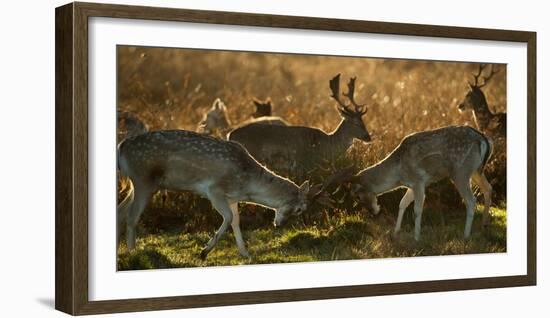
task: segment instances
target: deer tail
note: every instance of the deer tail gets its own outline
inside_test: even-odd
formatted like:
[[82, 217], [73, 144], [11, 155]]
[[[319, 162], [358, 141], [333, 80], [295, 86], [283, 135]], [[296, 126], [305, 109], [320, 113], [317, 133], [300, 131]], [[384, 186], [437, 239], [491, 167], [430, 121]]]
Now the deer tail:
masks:
[[480, 153], [483, 159], [479, 169], [482, 172], [484, 169], [493, 152], [493, 144], [491, 140], [485, 135], [481, 133], [480, 134], [483, 139], [481, 143], [480, 144]]

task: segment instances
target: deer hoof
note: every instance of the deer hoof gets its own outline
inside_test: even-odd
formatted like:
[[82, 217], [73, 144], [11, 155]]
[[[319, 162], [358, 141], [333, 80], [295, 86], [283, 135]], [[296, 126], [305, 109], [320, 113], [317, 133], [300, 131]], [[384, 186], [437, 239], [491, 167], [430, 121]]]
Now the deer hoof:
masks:
[[207, 256], [208, 256], [209, 250], [208, 250], [205, 248], [201, 250], [200, 255], [201, 260], [204, 260], [202, 261], [206, 260]]

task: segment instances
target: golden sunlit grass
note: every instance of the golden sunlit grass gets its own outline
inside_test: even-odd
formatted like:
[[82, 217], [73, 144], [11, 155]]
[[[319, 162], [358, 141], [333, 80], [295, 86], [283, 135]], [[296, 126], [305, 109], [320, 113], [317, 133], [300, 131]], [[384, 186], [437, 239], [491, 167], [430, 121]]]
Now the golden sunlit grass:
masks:
[[[118, 47], [118, 109], [135, 113], [152, 129], [180, 129], [195, 130], [204, 113], [216, 98], [221, 98], [227, 105], [231, 121], [235, 124], [248, 119], [254, 110], [252, 98], [272, 98], [275, 115], [280, 116], [292, 124], [318, 127], [330, 133], [341, 119], [330, 96], [328, 80], [340, 72], [344, 80], [351, 76], [357, 76], [356, 101], [370, 105], [364, 120], [373, 140], [368, 144], [356, 141], [346, 156], [335, 165], [341, 167], [353, 163], [360, 167], [371, 165], [385, 157], [407, 134], [453, 124], [474, 124], [471, 113], [459, 113], [457, 107], [467, 92], [467, 82], [478, 64], [296, 55], [132, 47]], [[404, 192], [400, 191], [383, 195], [380, 200], [384, 213], [376, 218], [360, 213], [348, 197], [334, 210], [313, 209], [293, 228], [274, 230], [271, 226], [274, 213], [252, 205], [241, 206], [241, 223], [253, 257], [251, 261], [238, 258], [232, 234], [227, 234], [204, 263], [197, 257], [198, 252], [221, 222], [221, 218], [211, 207], [209, 201], [189, 193], [162, 192], [156, 194], [140, 220], [142, 229], [137, 251], [130, 253], [121, 251], [118, 264], [121, 269], [154, 268], [322, 260], [493, 252], [505, 251], [506, 242], [505, 210], [492, 208], [498, 219], [487, 232], [482, 232], [476, 218], [472, 240], [465, 242], [461, 239], [464, 222], [464, 207], [454, 187], [448, 182], [442, 182], [428, 188], [421, 243], [413, 243], [410, 224], [404, 225], [402, 237], [395, 239], [390, 235], [394, 222], [394, 213]], [[495, 152], [485, 171], [494, 189], [493, 199], [500, 206], [506, 206], [506, 152], [504, 140], [495, 140]], [[506, 71], [504, 66], [499, 66], [501, 70], [484, 89], [492, 111], [506, 111]], [[320, 182], [326, 175], [320, 171], [310, 176], [313, 181]]]

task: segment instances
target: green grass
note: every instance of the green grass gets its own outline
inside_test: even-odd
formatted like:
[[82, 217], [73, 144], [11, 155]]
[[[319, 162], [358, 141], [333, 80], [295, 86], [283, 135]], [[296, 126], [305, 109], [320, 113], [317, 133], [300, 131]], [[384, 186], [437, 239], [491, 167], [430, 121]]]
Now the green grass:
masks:
[[396, 213], [381, 213], [378, 217], [367, 214], [354, 214], [330, 218], [325, 224], [312, 226], [294, 225], [284, 228], [260, 228], [242, 231], [252, 258], [248, 259], [239, 256], [233, 235], [229, 229], [204, 261], [200, 259], [199, 253], [212, 234], [204, 232], [184, 233], [172, 231], [153, 234], [141, 234], [137, 241], [136, 249], [130, 252], [123, 246], [119, 247], [118, 270], [129, 270], [257, 264], [339, 260], [399, 257], [506, 252], [506, 214], [505, 207], [491, 208], [492, 221], [489, 227], [485, 228], [481, 225], [481, 207], [477, 207], [470, 240], [462, 239], [466, 212], [462, 210], [440, 212], [429, 209], [424, 210], [421, 240], [417, 243], [413, 238], [413, 214], [410, 209], [406, 212], [400, 234], [396, 237], [392, 236], [395, 223]]

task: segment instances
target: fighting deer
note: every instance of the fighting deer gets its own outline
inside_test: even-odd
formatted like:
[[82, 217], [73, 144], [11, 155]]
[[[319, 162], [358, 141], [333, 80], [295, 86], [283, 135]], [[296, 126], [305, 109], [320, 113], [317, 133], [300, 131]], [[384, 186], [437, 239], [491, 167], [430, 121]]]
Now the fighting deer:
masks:
[[340, 97], [340, 73], [329, 81], [331, 96], [337, 103], [337, 108], [342, 118], [337, 128], [332, 132], [327, 134], [322, 129], [301, 126], [249, 125], [244, 125], [230, 132], [228, 138], [241, 144], [260, 162], [270, 165], [270, 158], [282, 158], [286, 164], [297, 168], [303, 172], [316, 167], [319, 160], [326, 160], [333, 161], [333, 159], [343, 155], [352, 144], [354, 139], [358, 139], [368, 143], [371, 139], [362, 118], [367, 111], [366, 107], [357, 103], [354, 98], [355, 86], [355, 76], [349, 80], [347, 93], [342, 93], [350, 102], [345, 104]]
[[117, 111], [117, 142], [119, 142], [125, 138], [135, 136], [144, 133], [148, 131], [148, 127], [138, 116], [133, 113], [125, 111]]
[[[484, 93], [481, 88], [485, 86], [497, 72], [492, 64], [490, 72], [487, 76], [481, 76], [486, 66], [486, 65], [480, 63], [477, 74], [473, 74], [474, 79], [473, 83], [468, 82], [469, 86], [469, 90], [464, 99], [458, 106], [460, 112], [470, 110], [472, 111], [475, 123], [480, 130], [495, 136], [496, 137], [506, 137], [506, 113], [494, 113], [490, 110]], [[480, 81], [480, 76], [483, 80], [483, 82]]]
[[136, 238], [135, 227], [153, 193], [159, 189], [167, 189], [179, 191], [191, 191], [209, 199], [213, 207], [223, 218], [223, 222], [201, 253], [202, 258], [206, 257], [231, 224], [240, 254], [245, 257], [249, 257], [239, 226], [238, 202], [245, 202], [267, 207], [275, 210], [274, 226], [281, 226], [292, 216], [301, 215], [319, 194], [314, 185], [310, 188], [308, 180], [299, 187], [289, 179], [278, 176], [261, 165], [238, 143], [223, 140], [210, 136], [182, 130], [167, 130], [146, 133], [126, 139], [118, 145], [118, 164], [121, 172], [131, 180], [131, 188], [124, 200], [118, 205], [118, 229], [126, 222], [126, 237], [128, 249], [134, 249]]
[[[217, 98], [210, 109], [205, 114], [199, 124], [197, 131], [199, 132], [217, 136], [225, 139], [228, 133], [236, 127], [229, 119], [226, 106], [221, 99]], [[258, 116], [266, 112], [268, 104], [269, 108], [269, 113], [271, 114], [271, 102], [263, 103], [253, 100], [257, 108], [257, 112], [252, 114], [253, 119], [248, 120], [239, 125], [245, 125], [249, 124], [256, 125], [274, 125], [285, 126], [289, 124], [279, 117], [268, 115], [270, 116]]]
[[489, 225], [489, 210], [491, 203], [492, 188], [484, 174], [484, 167], [492, 152], [492, 143], [484, 134], [468, 126], [450, 126], [441, 128], [407, 135], [396, 148], [384, 159], [380, 162], [363, 170], [347, 179], [352, 184], [351, 193], [360, 201], [367, 204], [376, 215], [380, 210], [377, 201], [377, 195], [402, 187], [408, 188], [400, 202], [398, 215], [394, 231], [395, 235], [400, 231], [403, 215], [406, 208], [414, 201], [415, 222], [414, 239], [420, 240], [421, 220], [425, 196], [425, 188], [430, 184], [446, 178], [451, 179], [465, 203], [467, 215], [463, 238], [469, 238], [475, 209], [476, 200], [469, 181], [473, 180], [480, 188], [484, 196], [483, 225]]

